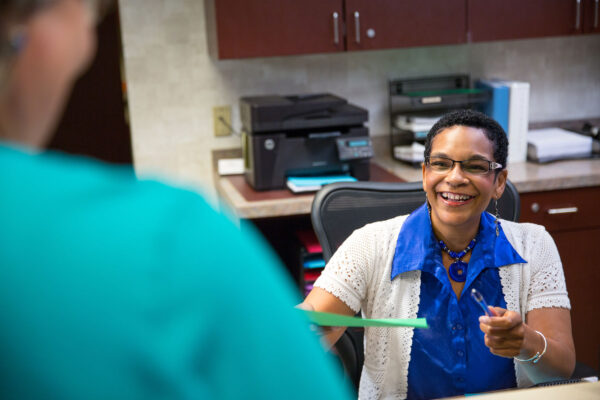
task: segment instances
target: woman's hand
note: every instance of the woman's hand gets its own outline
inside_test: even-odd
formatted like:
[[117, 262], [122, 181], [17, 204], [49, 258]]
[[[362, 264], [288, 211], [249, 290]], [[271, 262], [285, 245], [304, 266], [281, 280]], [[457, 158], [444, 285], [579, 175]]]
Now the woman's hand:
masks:
[[491, 353], [500, 356], [510, 358], [521, 355], [526, 334], [526, 326], [523, 322], [521, 315], [517, 312], [508, 310], [498, 307], [492, 307], [497, 316], [488, 317], [484, 316], [479, 317], [481, 331], [485, 334], [484, 339], [485, 345], [489, 348]]
[[[320, 337], [323, 345], [327, 350], [333, 347], [335, 343], [343, 333], [346, 328], [345, 327], [341, 327], [321, 326], [311, 325], [311, 329]], [[316, 311], [313, 305], [304, 301], [294, 307], [305, 311]]]
[[559, 378], [568, 379], [572, 374], [575, 364], [575, 351], [571, 332], [570, 313], [568, 309], [556, 308], [540, 308], [528, 312], [526, 325], [519, 313], [498, 307], [492, 307], [497, 316], [483, 316], [479, 318], [480, 328], [485, 335], [484, 340], [486, 345], [493, 354], [507, 358], [516, 357], [522, 360], [529, 360], [537, 353], [542, 353], [545, 346], [541, 333], [547, 340], [545, 353], [538, 363], [526, 361], [520, 363], [533, 383], [543, 382]]
[[[336, 297], [323, 289], [316, 287], [311, 291], [303, 302], [296, 306], [296, 307], [304, 310], [326, 312], [344, 315], [352, 316], [356, 313], [344, 303]], [[318, 333], [321, 335], [328, 348], [332, 347], [345, 331], [346, 327], [319, 327]]]
[[309, 303], [305, 302], [303, 302], [298, 304], [294, 307], [305, 311], [315, 311], [314, 307]]

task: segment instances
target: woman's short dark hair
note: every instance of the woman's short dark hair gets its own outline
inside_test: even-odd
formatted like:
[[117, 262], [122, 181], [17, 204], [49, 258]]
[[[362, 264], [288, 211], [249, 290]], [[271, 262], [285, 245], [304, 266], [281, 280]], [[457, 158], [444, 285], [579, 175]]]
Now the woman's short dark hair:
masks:
[[492, 143], [494, 161], [502, 164], [502, 169], [506, 168], [508, 152], [508, 141], [506, 133], [500, 125], [492, 118], [480, 112], [472, 110], [465, 109], [450, 112], [441, 117], [433, 126], [428, 133], [425, 142], [425, 157], [429, 156], [431, 152], [432, 143], [435, 136], [445, 129], [454, 126], [463, 126], [481, 129]]

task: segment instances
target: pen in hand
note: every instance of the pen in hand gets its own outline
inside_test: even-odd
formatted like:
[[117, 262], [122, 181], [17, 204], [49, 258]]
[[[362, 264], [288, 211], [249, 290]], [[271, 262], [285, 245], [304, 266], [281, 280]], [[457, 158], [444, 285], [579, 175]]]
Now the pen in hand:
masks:
[[481, 293], [474, 288], [472, 288], [471, 293], [471, 295], [476, 302], [480, 305], [484, 312], [488, 317], [497, 316], [496, 312], [488, 306], [487, 302], [486, 302]]

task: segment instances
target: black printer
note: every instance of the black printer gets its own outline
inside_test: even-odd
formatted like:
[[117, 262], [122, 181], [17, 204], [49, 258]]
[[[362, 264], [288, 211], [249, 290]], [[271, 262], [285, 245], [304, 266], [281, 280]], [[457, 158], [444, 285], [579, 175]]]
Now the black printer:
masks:
[[246, 181], [256, 190], [280, 189], [285, 188], [287, 176], [315, 176], [339, 174], [349, 174], [359, 180], [369, 180], [369, 160], [373, 154], [368, 128], [363, 125], [368, 119], [368, 111], [360, 107], [350, 104], [343, 98], [327, 93], [306, 95], [241, 97], [240, 102], [240, 112], [243, 132], [242, 145]]

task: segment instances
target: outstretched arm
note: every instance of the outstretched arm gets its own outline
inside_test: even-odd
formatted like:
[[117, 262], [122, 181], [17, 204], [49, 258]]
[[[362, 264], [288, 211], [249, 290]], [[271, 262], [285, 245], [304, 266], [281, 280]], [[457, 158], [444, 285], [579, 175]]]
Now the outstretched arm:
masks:
[[[298, 307], [302, 309], [333, 313], [351, 316], [355, 315], [354, 311], [338, 298], [332, 294], [320, 288], [316, 287], [311, 291], [306, 298]], [[336, 343], [345, 331], [346, 327], [325, 327], [322, 329], [323, 337], [327, 345], [331, 347]]]

